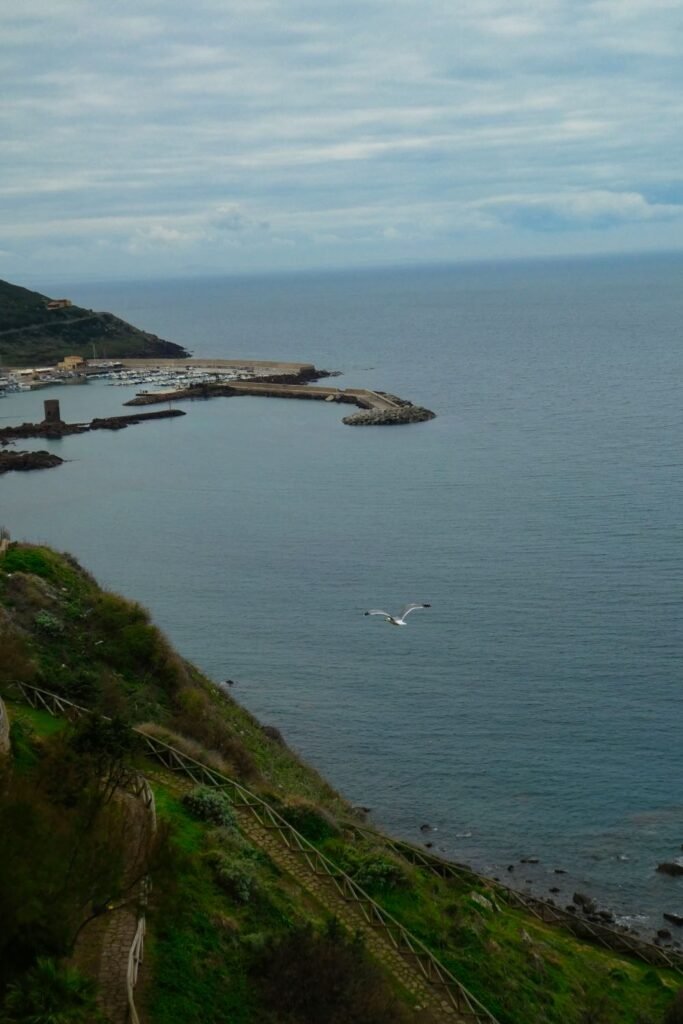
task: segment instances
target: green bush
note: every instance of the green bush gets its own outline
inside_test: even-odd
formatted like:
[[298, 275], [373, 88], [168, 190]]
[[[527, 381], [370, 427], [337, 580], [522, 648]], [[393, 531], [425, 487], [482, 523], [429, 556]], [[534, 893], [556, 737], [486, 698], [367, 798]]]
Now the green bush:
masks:
[[1, 567], [6, 573], [21, 572], [35, 575], [50, 579], [55, 579], [54, 567], [50, 559], [39, 549], [29, 547], [11, 546], [6, 553]]
[[39, 958], [34, 966], [9, 987], [4, 1002], [2, 1024], [93, 1024], [104, 1020], [97, 1008], [95, 997], [96, 988], [94, 983], [74, 969], [60, 964], [49, 958]]
[[300, 800], [280, 805], [278, 809], [287, 822], [293, 826], [299, 833], [312, 842], [320, 842], [338, 835], [341, 831], [328, 812], [306, 801]]
[[40, 631], [51, 637], [60, 636], [64, 631], [64, 625], [61, 620], [49, 611], [42, 610], [35, 614], [34, 619], [35, 624]]
[[665, 1014], [663, 1024], [683, 1024], [683, 987], [677, 993], [672, 1003]]
[[362, 943], [345, 937], [333, 921], [322, 934], [307, 926], [292, 929], [285, 937], [270, 942], [260, 954], [254, 957], [253, 973], [267, 1007], [280, 1020], [309, 1024], [404, 1024], [416, 1018], [396, 1000], [380, 969], [367, 957]]
[[249, 902], [256, 885], [256, 871], [254, 859], [245, 854], [231, 853], [215, 850], [208, 853], [207, 860], [211, 867], [215, 880], [220, 887], [243, 903]]
[[187, 809], [197, 818], [215, 825], [230, 828], [236, 828], [236, 818], [230, 801], [226, 793], [222, 790], [215, 788], [199, 786], [183, 797], [183, 802]]
[[384, 891], [406, 887], [409, 882], [409, 877], [406, 869], [399, 861], [371, 846], [355, 846], [335, 844], [331, 856], [362, 888], [372, 892]]

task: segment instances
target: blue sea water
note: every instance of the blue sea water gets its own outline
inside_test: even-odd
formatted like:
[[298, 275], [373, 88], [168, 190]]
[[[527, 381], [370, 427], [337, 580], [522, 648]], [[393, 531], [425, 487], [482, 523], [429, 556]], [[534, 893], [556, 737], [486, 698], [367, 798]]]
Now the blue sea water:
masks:
[[[78, 304], [111, 311], [202, 356], [285, 359], [343, 371], [340, 386], [365, 385], [391, 391], [435, 410], [438, 418], [425, 424], [383, 429], [347, 428], [336, 405], [248, 398], [186, 404], [186, 418], [62, 440], [49, 446], [69, 460], [60, 470], [0, 477], [0, 518], [14, 535], [71, 550], [106, 585], [143, 602], [179, 649], [216, 679], [236, 679], [235, 696], [266, 722], [279, 726], [289, 742], [355, 803], [371, 806], [375, 823], [539, 893], [559, 884], [563, 903], [579, 888], [646, 928], [659, 927], [661, 911], [683, 912], [683, 880], [655, 874], [656, 863], [680, 856], [683, 841], [681, 623], [683, 473], [681, 391], [683, 376], [683, 256], [640, 257], [106, 285], [74, 285], [68, 293]], [[94, 385], [51, 391], [69, 421], [120, 410], [128, 389]], [[368, 607], [398, 608], [412, 600], [432, 603], [400, 630], [361, 613]], [[0, 401], [3, 423], [38, 418], [43, 393], [11, 396]]]

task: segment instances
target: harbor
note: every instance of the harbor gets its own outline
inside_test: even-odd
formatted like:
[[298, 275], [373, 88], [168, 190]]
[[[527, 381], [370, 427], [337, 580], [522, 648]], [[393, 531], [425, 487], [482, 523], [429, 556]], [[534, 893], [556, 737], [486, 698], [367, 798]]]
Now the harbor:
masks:
[[22, 367], [0, 367], [0, 397], [12, 393], [37, 390], [59, 385], [87, 384], [91, 380], [101, 380], [110, 386], [137, 386], [172, 392], [199, 385], [263, 379], [300, 380], [315, 380], [329, 375], [327, 371], [318, 371], [312, 364], [304, 363], [250, 360], [172, 359], [150, 359], [90, 360], [75, 356], [68, 356], [54, 366]]
[[337, 375], [335, 371], [319, 370], [311, 363], [254, 360], [198, 359], [123, 359], [118, 361], [84, 360], [69, 355], [57, 367], [13, 370], [0, 379], [0, 394], [34, 390], [54, 385], [82, 383], [96, 380], [113, 387], [139, 388], [134, 397], [123, 404], [130, 406], [141, 406], [183, 400], [239, 396], [293, 398], [356, 406], [359, 411], [344, 417], [342, 423], [353, 426], [391, 425], [421, 422], [434, 418], [434, 413], [407, 400], [383, 391], [360, 388], [344, 388], [315, 384], [321, 379]]

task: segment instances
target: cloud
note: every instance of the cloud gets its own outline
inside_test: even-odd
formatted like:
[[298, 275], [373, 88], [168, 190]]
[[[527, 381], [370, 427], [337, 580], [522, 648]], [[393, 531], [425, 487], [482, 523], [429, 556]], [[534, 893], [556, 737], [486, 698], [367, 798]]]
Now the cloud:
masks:
[[568, 246], [589, 248], [597, 231], [609, 228], [615, 245], [637, 245], [640, 230], [648, 245], [668, 245], [680, 211], [674, 197], [680, 176], [680, 126], [683, 122], [683, 65], [680, 59], [680, 15], [677, 0], [474, 0], [465, 5], [425, 0], [418, 15], [414, 0], [355, 0], [325, 6], [309, 0], [197, 0], [191, 11], [181, 0], [120, 0], [95, 18], [87, 0], [27, 0], [0, 9], [0, 65], [3, 75], [3, 104], [0, 110], [0, 220], [6, 248], [34, 244], [36, 253], [56, 252], [62, 238], [74, 273], [89, 269], [95, 252], [106, 274], [105, 253], [127, 252], [129, 272], [153, 273], [180, 252], [203, 264], [208, 251], [220, 270], [238, 266], [246, 249], [266, 268], [286, 244], [311, 265], [336, 245], [343, 260], [364, 263], [405, 246], [405, 254], [441, 253], [447, 239], [457, 237], [472, 251], [527, 248], [554, 232]]
[[582, 192], [539, 196], [508, 196], [493, 199], [477, 204], [476, 208], [501, 223], [540, 232], [567, 231], [576, 231], [581, 229], [602, 230], [625, 224], [677, 219], [683, 216], [683, 205], [648, 202], [640, 193], [594, 190]]

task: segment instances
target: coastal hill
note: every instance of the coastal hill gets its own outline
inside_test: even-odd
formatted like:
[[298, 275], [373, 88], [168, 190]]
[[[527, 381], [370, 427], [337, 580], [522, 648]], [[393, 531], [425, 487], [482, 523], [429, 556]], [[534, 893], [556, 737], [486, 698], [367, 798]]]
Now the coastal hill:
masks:
[[[613, 1024], [680, 1024], [683, 1005], [681, 968], [660, 948], [645, 945], [631, 957], [620, 951], [618, 933], [606, 949], [562, 928], [549, 925], [511, 899], [505, 887], [454, 864], [449, 872], [424, 849], [402, 845], [368, 826], [363, 810], [352, 806], [293, 752], [275, 727], [261, 724], [233, 699], [230, 683], [214, 684], [175, 652], [142, 607], [101, 588], [72, 558], [45, 547], [10, 543], [0, 528], [0, 1017], [5, 1024], [55, 1020], [69, 1024], [139, 1020], [144, 1024], [322, 1024]], [[147, 936], [139, 983], [133, 984], [143, 923]]]
[[137, 328], [109, 313], [97, 312], [71, 304], [59, 306], [59, 301], [34, 291], [0, 280], [0, 365], [21, 367], [53, 364], [67, 355], [113, 359], [126, 358], [184, 358], [189, 354], [180, 346]]

